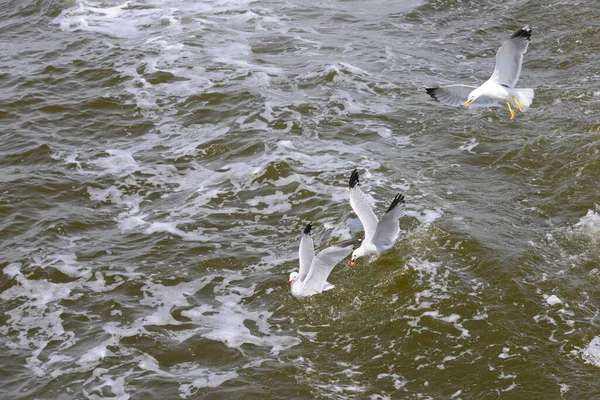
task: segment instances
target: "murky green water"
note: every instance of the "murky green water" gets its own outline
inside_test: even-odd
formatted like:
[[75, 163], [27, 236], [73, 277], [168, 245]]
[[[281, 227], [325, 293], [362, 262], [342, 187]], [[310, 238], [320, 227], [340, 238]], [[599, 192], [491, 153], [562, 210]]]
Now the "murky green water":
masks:
[[[0, 398], [5, 399], [305, 399], [320, 398], [343, 399], [591, 399], [600, 397], [600, 319], [600, 126], [599, 9], [595, 2], [365, 1], [281, 3], [256, 1], [34, 1], [7, 2], [0, 10], [0, 115], [1, 121], [0, 232]], [[285, 282], [290, 271], [297, 269], [297, 248], [303, 227], [312, 220], [317, 248], [363, 234], [348, 202], [346, 182], [353, 168], [361, 170], [362, 186], [380, 215], [396, 192], [406, 193], [408, 214], [401, 219], [402, 235], [394, 248], [373, 260], [361, 259], [353, 270], [341, 263], [329, 277], [337, 289], [305, 300], [293, 299]], [[495, 51], [505, 38], [525, 23], [534, 29], [519, 85], [537, 89], [532, 108], [511, 122], [504, 107], [481, 110], [449, 109], [431, 100], [422, 89], [438, 84], [483, 82], [493, 70]]]

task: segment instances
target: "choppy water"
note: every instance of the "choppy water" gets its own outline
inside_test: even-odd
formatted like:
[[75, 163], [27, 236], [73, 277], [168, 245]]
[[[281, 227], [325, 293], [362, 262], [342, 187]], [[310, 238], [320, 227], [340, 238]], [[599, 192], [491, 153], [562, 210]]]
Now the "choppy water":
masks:
[[[0, 115], [2, 124], [0, 210], [2, 257], [0, 261], [0, 397], [4, 399], [243, 399], [554, 398], [583, 399], [600, 398], [600, 137], [599, 8], [595, 2], [493, 1], [389, 1], [277, 2], [243, 0], [93, 1], [5, 1], [0, 11]], [[317, 247], [362, 234], [347, 201], [347, 177], [354, 167], [361, 169], [363, 189], [381, 214], [397, 191], [406, 193], [408, 213], [401, 221], [403, 233], [395, 248], [372, 261], [360, 260], [354, 270], [340, 264], [329, 278], [337, 289], [303, 301], [292, 298], [285, 283], [289, 272], [297, 268], [297, 248], [302, 227], [313, 221]], [[440, 83], [476, 83], [490, 76], [497, 47], [510, 33], [528, 22], [534, 31], [519, 86], [537, 88], [532, 109], [510, 122], [506, 108], [479, 110], [447, 108], [432, 101], [422, 89]]]

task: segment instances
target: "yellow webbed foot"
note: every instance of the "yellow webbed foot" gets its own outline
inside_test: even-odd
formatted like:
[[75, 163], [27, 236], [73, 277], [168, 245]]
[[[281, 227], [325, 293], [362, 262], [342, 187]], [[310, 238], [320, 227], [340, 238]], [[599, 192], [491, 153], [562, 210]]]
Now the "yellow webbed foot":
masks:
[[510, 105], [510, 102], [507, 101], [506, 103], [507, 105], [511, 116], [510, 119], [513, 120], [515, 116], [515, 112], [512, 109]]
[[523, 107], [517, 99], [516, 96], [512, 96], [513, 100], [515, 103], [517, 107], [520, 112], [523, 112]]

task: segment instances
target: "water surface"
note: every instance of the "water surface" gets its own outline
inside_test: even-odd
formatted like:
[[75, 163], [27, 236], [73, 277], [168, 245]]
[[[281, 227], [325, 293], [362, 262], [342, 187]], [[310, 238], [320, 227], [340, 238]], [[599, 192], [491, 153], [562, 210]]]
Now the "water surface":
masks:
[[[332, 2], [206, 1], [24, 1], [8, 1], [0, 12], [0, 115], [2, 122], [0, 213], [2, 257], [0, 261], [0, 397], [8, 399], [316, 399], [492, 399], [586, 399], [599, 397], [600, 221], [600, 77], [598, 69], [600, 11], [594, 2], [490, 1], [336, 1]], [[394, 248], [375, 259], [361, 259], [353, 270], [342, 264], [329, 277], [337, 289], [305, 300], [292, 299], [285, 281], [297, 265], [297, 248], [303, 227], [312, 220], [317, 248], [363, 234], [348, 204], [347, 181], [353, 168], [360, 168], [362, 187], [379, 215], [398, 191], [407, 195], [407, 215], [401, 219], [402, 235]], [[527, 23], [534, 31], [518, 86], [537, 89], [532, 108], [511, 122], [506, 107], [470, 110], [444, 107], [427, 96], [423, 88], [446, 83], [476, 84], [490, 77], [496, 49], [512, 32]]]

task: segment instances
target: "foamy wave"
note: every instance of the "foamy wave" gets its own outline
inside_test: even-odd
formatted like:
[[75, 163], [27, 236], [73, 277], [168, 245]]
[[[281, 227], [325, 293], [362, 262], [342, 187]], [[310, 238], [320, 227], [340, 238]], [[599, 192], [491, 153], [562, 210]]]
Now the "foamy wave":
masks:
[[[23, 266], [13, 262], [4, 268], [3, 273], [15, 282], [13, 286], [1, 293], [0, 298], [8, 304], [18, 303], [6, 312], [8, 319], [4, 327], [0, 327], [0, 333], [18, 332], [6, 342], [9, 348], [32, 352], [26, 365], [39, 377], [49, 376], [54, 379], [67, 374], [92, 373], [92, 377], [83, 383], [85, 397], [96, 398], [103, 393], [110, 393], [112, 398], [129, 398], [128, 381], [149, 373], [178, 381], [180, 396], [184, 398], [192, 396], [203, 387], [215, 387], [238, 376], [235, 371], [213, 369], [190, 363], [175, 364], [168, 372], [150, 355], [140, 351], [123, 340], [138, 335], [161, 338], [163, 334], [147, 328], [161, 326], [194, 325], [182, 330], [166, 330], [169, 340], [184, 341], [196, 335], [221, 342], [244, 353], [243, 346], [249, 344], [264, 347], [274, 356], [300, 343], [298, 338], [287, 335], [269, 322], [273, 312], [248, 305], [248, 300], [256, 294], [255, 284], [243, 286], [237, 283], [245, 279], [242, 273], [225, 270], [175, 285], [166, 285], [142, 276], [118, 274], [119, 279], [115, 279], [114, 274], [104, 274], [96, 270], [94, 274], [71, 274], [76, 280], [66, 283], [55, 283], [45, 279], [29, 279], [21, 272]], [[71, 304], [81, 296], [109, 292], [132, 279], [136, 280], [145, 279], [139, 306], [147, 311], [133, 320], [122, 319], [124, 314], [119, 303], [112, 303], [117, 306], [111, 313], [115, 320], [102, 324], [103, 335], [97, 333], [89, 338], [83, 338], [64, 328], [64, 315], [72, 314]], [[214, 285], [213, 302], [197, 307], [192, 307], [189, 300], [210, 285]], [[120, 370], [102, 368], [102, 364], [116, 357], [135, 356], [122, 358]], [[74, 258], [59, 255], [48, 261], [47, 267], [54, 265], [56, 260], [74, 262]], [[94, 321], [97, 317], [88, 312], [82, 314]], [[173, 311], [184, 308], [179, 317], [175, 318]], [[108, 285], [105, 275], [115, 282]], [[135, 305], [130, 301], [126, 308]], [[61, 343], [58, 347], [51, 343]]]
[[[253, 287], [230, 286], [234, 278], [228, 278], [215, 288], [215, 299], [217, 306], [209, 306], [205, 305], [187, 310], [182, 311], [181, 315], [187, 318], [193, 323], [201, 327], [198, 332], [205, 338], [222, 342], [228, 347], [240, 349], [243, 344], [250, 344], [270, 348], [271, 353], [275, 355], [300, 343], [298, 338], [271, 332], [269, 320], [273, 313], [266, 310], [252, 311], [244, 308], [241, 304], [244, 299], [253, 295], [255, 290]], [[257, 332], [252, 332], [246, 325], [246, 321], [252, 321], [256, 324]]]
[[15, 280], [15, 284], [0, 294], [0, 299], [7, 301], [13, 301], [18, 304], [11, 309], [7, 310], [6, 314], [9, 318], [4, 326], [0, 328], [0, 333], [7, 335], [9, 330], [18, 332], [16, 337], [12, 335], [10, 340], [6, 343], [9, 348], [31, 351], [31, 356], [27, 358], [27, 367], [31, 369], [36, 376], [44, 376], [48, 370], [54, 368], [58, 365], [70, 362], [72, 357], [54, 353], [50, 354], [45, 350], [52, 342], [61, 343], [60, 350], [67, 350], [76, 344], [77, 339], [72, 331], [66, 331], [63, 324], [62, 316], [66, 309], [60, 305], [60, 301], [78, 299], [81, 295], [80, 291], [85, 288], [87, 278], [67, 283], [55, 283], [45, 279], [28, 279], [20, 270], [22, 266], [10, 264], [4, 272]]
[[[199, 389], [204, 388], [212, 388], [217, 387], [229, 380], [234, 379], [239, 375], [234, 371], [218, 373], [205, 368], [195, 368], [185, 372], [185, 377], [193, 380], [188, 384], [181, 384], [179, 389], [181, 398], [185, 398], [196, 395]], [[181, 373], [181, 365], [176, 370]]]
[[596, 210], [589, 210], [585, 216], [581, 218], [579, 222], [575, 224], [573, 228], [578, 232], [582, 233], [586, 235], [595, 240], [600, 241], [600, 207], [596, 206]]
[[[79, 0], [76, 6], [62, 11], [60, 15], [55, 18], [53, 22], [59, 25], [62, 30], [73, 32], [82, 30], [117, 37], [125, 38], [138, 36], [142, 26], [159, 20], [163, 17], [170, 16], [169, 14], [164, 14], [170, 9], [162, 9], [130, 7], [136, 3], [131, 1], [121, 2], [112, 6], [104, 4], [100, 4], [90, 1]], [[123, 24], [123, 20], [135, 21], [129, 24]]]
[[591, 341], [586, 347], [583, 351], [582, 356], [585, 361], [598, 367], [600, 367], [600, 336], [595, 336]]
[[130, 151], [115, 149], [108, 149], [105, 151], [108, 157], [101, 157], [91, 161], [90, 163], [103, 171], [103, 173], [121, 177], [129, 175], [139, 170], [139, 165]]

